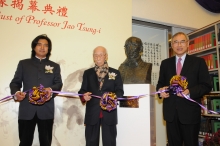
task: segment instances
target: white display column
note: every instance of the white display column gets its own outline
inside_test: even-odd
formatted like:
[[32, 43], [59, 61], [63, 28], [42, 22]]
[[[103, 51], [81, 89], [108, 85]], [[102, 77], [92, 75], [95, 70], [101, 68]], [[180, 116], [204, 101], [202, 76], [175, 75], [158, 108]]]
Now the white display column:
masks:
[[133, 96], [144, 95], [139, 100], [139, 108], [119, 107], [119, 104], [118, 107], [118, 115], [117, 136], [117, 145], [120, 146], [152, 146], [156, 145], [156, 134], [155, 113], [155, 95], [151, 93], [155, 93], [155, 88], [153, 85], [147, 84], [124, 84], [124, 96]]

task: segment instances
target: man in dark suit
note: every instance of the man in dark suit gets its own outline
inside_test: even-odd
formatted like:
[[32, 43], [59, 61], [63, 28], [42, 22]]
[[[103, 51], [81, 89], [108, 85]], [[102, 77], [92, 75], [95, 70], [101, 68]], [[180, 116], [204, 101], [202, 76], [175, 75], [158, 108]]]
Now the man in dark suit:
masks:
[[[189, 46], [189, 39], [187, 35], [181, 32], [174, 34], [171, 41], [173, 50], [176, 54], [176, 56], [163, 60], [160, 67], [160, 71], [159, 78], [157, 86], [157, 90], [164, 91], [170, 84], [170, 80], [174, 75], [179, 74], [186, 77], [188, 82], [188, 88], [181, 93], [188, 95], [194, 100], [199, 103], [201, 103], [201, 98], [206, 94], [210, 92], [212, 88], [209, 75], [208, 68], [204, 60], [198, 57], [187, 55], [187, 50]], [[182, 146], [184, 143], [184, 146], [198, 146], [198, 137], [200, 125], [201, 109], [199, 105], [186, 99], [180, 94], [175, 95], [163, 92], [159, 95], [163, 100], [163, 111], [164, 119], [166, 122], [167, 134], [169, 146]], [[181, 68], [182, 68], [181, 72], [177, 73]]]
[[86, 146], [99, 146], [100, 125], [102, 125], [102, 136], [103, 146], [116, 146], [116, 139], [117, 131], [116, 127], [117, 121], [117, 109], [113, 110], [109, 112], [101, 109], [100, 104], [100, 99], [91, 96], [91, 95], [102, 96], [106, 92], [111, 92], [115, 93], [117, 97], [122, 97], [124, 92], [123, 91], [123, 85], [121, 77], [119, 71], [108, 66], [107, 61], [108, 56], [107, 51], [104, 47], [100, 46], [94, 49], [93, 54], [93, 58], [95, 63], [95, 67], [89, 69], [84, 72], [83, 77], [83, 81], [79, 93], [84, 95], [80, 97], [82, 102], [86, 103], [86, 109], [85, 118], [84, 122], [86, 127], [85, 130]]
[[[33, 40], [31, 45], [32, 49], [32, 54], [30, 59], [21, 60], [18, 65], [13, 79], [10, 84], [11, 94], [15, 94], [14, 100], [20, 102], [19, 109], [19, 114], [18, 118], [20, 146], [30, 146], [32, 145], [35, 128], [36, 123], [38, 127], [40, 146], [50, 146], [52, 139], [52, 133], [54, 117], [54, 94], [52, 97], [51, 90], [60, 91], [62, 87], [62, 83], [60, 71], [60, 66], [57, 64], [49, 60], [51, 54], [52, 46], [51, 40], [45, 35], [39, 35]], [[50, 100], [46, 102], [42, 105], [36, 105], [29, 103], [28, 93], [24, 92], [31, 89], [35, 86], [39, 86], [41, 84], [44, 86]], [[21, 90], [23, 84], [23, 93]]]

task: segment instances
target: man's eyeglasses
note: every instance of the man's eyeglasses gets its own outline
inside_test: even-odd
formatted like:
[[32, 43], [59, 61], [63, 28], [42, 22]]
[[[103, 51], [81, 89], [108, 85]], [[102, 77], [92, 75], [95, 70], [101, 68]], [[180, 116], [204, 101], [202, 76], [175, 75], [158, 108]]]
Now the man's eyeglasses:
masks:
[[101, 58], [105, 57], [106, 54], [93, 54], [94, 59], [95, 58], [99, 58], [97, 57]]
[[186, 46], [186, 43], [189, 41], [183, 40], [179, 42], [178, 41], [174, 41], [172, 44], [174, 45], [172, 46], [179, 46], [177, 45]]

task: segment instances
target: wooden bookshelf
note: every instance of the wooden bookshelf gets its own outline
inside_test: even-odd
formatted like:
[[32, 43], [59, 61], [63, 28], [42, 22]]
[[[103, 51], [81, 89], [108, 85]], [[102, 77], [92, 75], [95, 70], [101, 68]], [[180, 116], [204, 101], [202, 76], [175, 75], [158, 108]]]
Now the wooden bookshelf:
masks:
[[[218, 96], [219, 99], [220, 97], [220, 88], [219, 90], [220, 85], [219, 81], [220, 71], [219, 62], [220, 64], [220, 34], [219, 36], [220, 30], [220, 20], [209, 25], [203, 27], [188, 34], [189, 40], [190, 45], [188, 49], [188, 54], [203, 58], [205, 60], [208, 67], [209, 68], [210, 78], [213, 84], [213, 89], [210, 93], [210, 94], [206, 96], [202, 99], [202, 103], [210, 110], [219, 110], [218, 113], [220, 110], [220, 104], [218, 108], [217, 107], [213, 107], [213, 105], [217, 106], [215, 102], [219, 100], [218, 99], [214, 101], [212, 97]], [[217, 123], [219, 127], [220, 125], [219, 123], [220, 119], [220, 114], [209, 114], [208, 115], [206, 111], [203, 111], [201, 119], [200, 133], [199, 137], [201, 138], [205, 138], [207, 136], [203, 134], [208, 132], [210, 136], [211, 135], [216, 132], [216, 124], [213, 124], [213, 121]], [[208, 101], [209, 103], [206, 102]], [[203, 123], [206, 122], [205, 124]], [[208, 127], [203, 127], [206, 126]], [[203, 133], [202, 135], [200, 134]]]

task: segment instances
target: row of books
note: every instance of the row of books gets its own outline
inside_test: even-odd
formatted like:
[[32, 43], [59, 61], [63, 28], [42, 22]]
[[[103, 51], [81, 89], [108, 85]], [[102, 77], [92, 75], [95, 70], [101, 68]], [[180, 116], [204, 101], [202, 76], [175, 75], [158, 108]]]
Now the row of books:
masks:
[[189, 44], [188, 53], [191, 54], [189, 53], [194, 53], [199, 51], [204, 50], [211, 47], [216, 46], [216, 41], [215, 32], [211, 32], [209, 33], [208, 33], [204, 35], [198, 37], [191, 40], [189, 40]]
[[203, 146], [204, 138], [200, 137], [198, 139], [198, 146]]
[[198, 137], [198, 146], [205, 146], [204, 143], [205, 140], [204, 137]]
[[208, 67], [208, 69], [213, 69], [218, 68], [218, 63], [217, 54], [207, 54], [209, 55], [202, 56], [200, 57], [204, 59]]
[[207, 118], [202, 116], [201, 118], [200, 129], [199, 133], [200, 135], [204, 135], [204, 136], [206, 135], [211, 136], [219, 130], [220, 130], [220, 120], [212, 118]]
[[219, 91], [219, 77], [217, 73], [211, 73], [209, 74], [211, 83], [213, 88], [212, 87], [212, 91]]
[[[202, 105], [205, 107], [209, 110], [210, 110], [220, 113], [220, 96], [212, 96], [211, 95], [204, 97], [202, 100]], [[212, 114], [211, 112], [206, 110], [202, 108], [201, 111], [202, 109], [202, 114]]]

